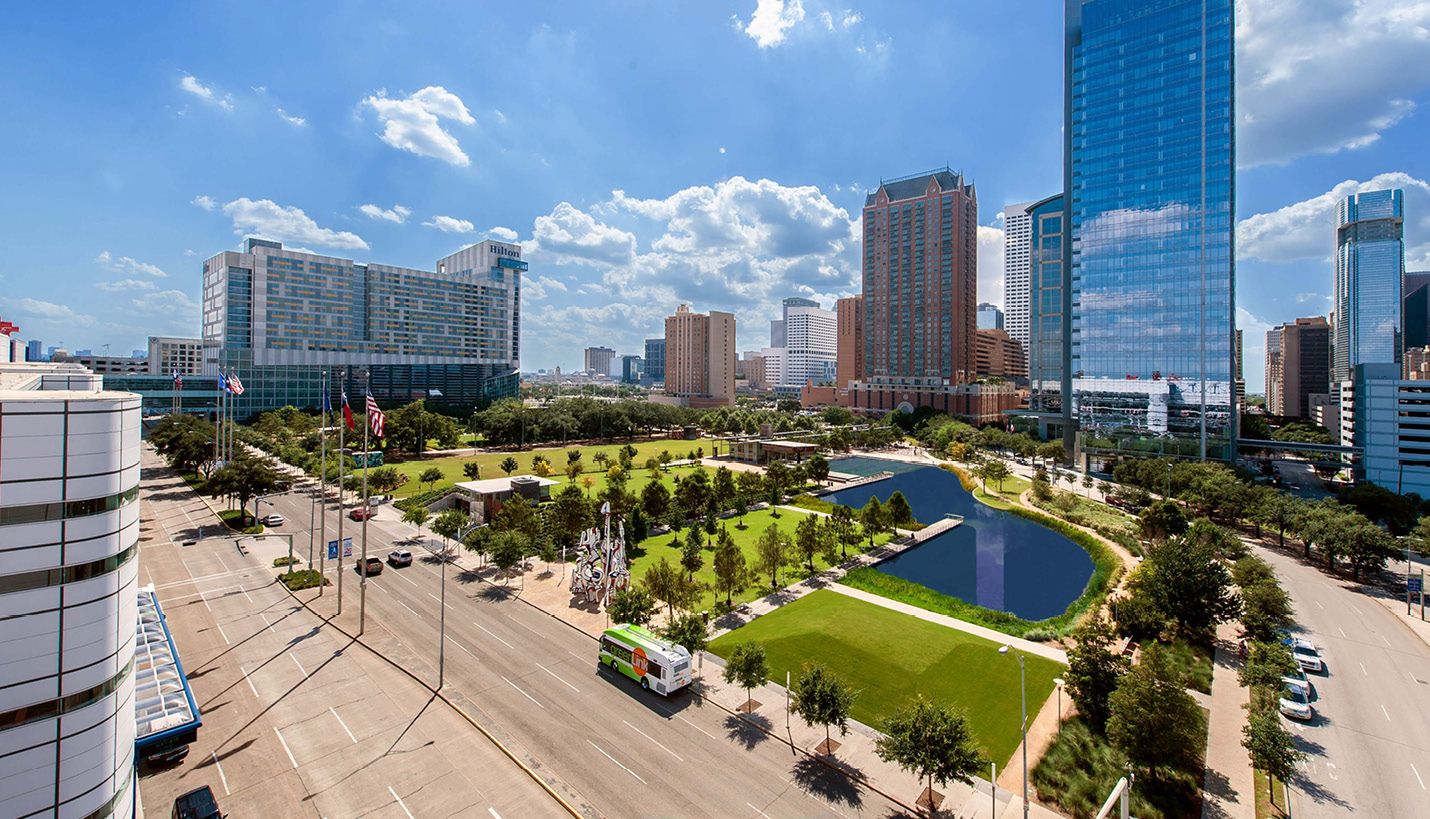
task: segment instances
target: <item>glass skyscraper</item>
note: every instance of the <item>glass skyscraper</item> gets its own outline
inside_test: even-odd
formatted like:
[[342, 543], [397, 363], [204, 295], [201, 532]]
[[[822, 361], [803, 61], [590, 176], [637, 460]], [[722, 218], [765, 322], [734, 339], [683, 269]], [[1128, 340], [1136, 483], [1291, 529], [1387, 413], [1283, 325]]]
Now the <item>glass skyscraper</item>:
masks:
[[1353, 194], [1338, 202], [1336, 212], [1337, 245], [1336, 266], [1336, 316], [1332, 380], [1338, 382], [1350, 380], [1357, 364], [1401, 364], [1403, 345], [1401, 314], [1404, 282], [1403, 195], [1399, 189]]
[[1064, 218], [1069, 235], [1064, 266], [1069, 304], [1069, 365], [1073, 398], [1064, 409], [1077, 428], [1076, 447], [1092, 469], [1104, 469], [1120, 457], [1162, 454], [1228, 460], [1234, 457], [1234, 102], [1233, 0], [1066, 0]]
[[1064, 303], [1063, 260], [1064, 232], [1064, 197], [1060, 194], [1027, 205], [1025, 210], [1028, 238], [1029, 323], [1028, 358], [1031, 409], [1043, 412], [1061, 412], [1066, 388], [1064, 384]]

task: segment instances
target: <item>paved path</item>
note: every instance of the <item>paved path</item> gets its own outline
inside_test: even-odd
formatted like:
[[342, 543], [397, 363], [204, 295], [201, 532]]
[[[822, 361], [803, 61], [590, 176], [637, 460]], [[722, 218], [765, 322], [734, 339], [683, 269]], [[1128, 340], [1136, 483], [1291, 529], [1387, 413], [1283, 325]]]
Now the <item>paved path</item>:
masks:
[[1243, 727], [1247, 716], [1244, 707], [1249, 700], [1248, 690], [1240, 686], [1237, 671], [1242, 664], [1237, 651], [1239, 626], [1236, 622], [1221, 623], [1217, 631], [1212, 689], [1209, 700], [1199, 697], [1199, 703], [1210, 710], [1203, 791], [1203, 819], [1255, 819], [1255, 811], [1252, 768], [1248, 753], [1241, 744]]

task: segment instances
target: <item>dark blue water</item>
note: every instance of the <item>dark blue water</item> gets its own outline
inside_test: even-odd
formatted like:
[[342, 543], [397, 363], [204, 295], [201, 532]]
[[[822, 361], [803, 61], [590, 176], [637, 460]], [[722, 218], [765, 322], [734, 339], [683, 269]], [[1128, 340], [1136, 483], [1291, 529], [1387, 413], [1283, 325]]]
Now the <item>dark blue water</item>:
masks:
[[1061, 614], [1084, 590], [1095, 566], [1087, 552], [1068, 538], [1032, 522], [982, 504], [962, 487], [957, 476], [939, 468], [866, 458], [849, 458], [830, 461], [831, 471], [861, 474], [889, 471], [897, 473], [890, 479], [833, 493], [823, 499], [860, 509], [873, 495], [884, 504], [895, 491], [902, 491], [919, 522], [931, 524], [950, 512], [964, 516], [963, 524], [877, 566], [879, 570], [986, 608], [1008, 612], [1027, 620], [1041, 620]]

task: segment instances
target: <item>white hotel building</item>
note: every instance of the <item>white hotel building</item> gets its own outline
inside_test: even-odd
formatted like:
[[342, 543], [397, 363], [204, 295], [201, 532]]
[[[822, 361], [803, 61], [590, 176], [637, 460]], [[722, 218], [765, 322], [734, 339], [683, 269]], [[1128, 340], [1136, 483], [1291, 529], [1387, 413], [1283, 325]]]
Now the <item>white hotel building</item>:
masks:
[[0, 622], [0, 817], [131, 817], [134, 810], [134, 662], [137, 613], [137, 555], [139, 528], [140, 397], [102, 389], [102, 377], [75, 364], [0, 364]]

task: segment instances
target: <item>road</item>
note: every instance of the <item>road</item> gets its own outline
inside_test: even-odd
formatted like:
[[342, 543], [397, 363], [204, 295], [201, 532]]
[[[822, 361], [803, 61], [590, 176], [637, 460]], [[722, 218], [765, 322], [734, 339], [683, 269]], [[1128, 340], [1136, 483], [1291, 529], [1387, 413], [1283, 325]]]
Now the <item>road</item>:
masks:
[[[812, 816], [904, 816], [905, 810], [877, 793], [852, 785], [848, 778], [796, 753], [787, 745], [686, 691], [667, 699], [597, 666], [595, 640], [491, 584], [462, 577], [460, 570], [448, 569], [445, 686], [477, 704], [486, 717], [607, 816], [758, 817], [777, 819]], [[440, 564], [406, 542], [408, 527], [391, 521], [369, 522], [369, 552], [382, 558], [399, 541], [420, 557], [409, 568], [388, 568], [368, 581], [367, 610], [369, 633], [382, 626], [406, 651], [415, 673], [435, 682], [440, 601]], [[306, 558], [311, 503], [308, 495], [294, 494], [274, 499], [274, 510], [284, 515], [298, 551]], [[358, 575], [344, 568], [344, 619], [357, 612]], [[360, 525], [347, 521], [344, 534], [354, 537], [357, 554]], [[327, 538], [335, 538], [336, 512], [329, 512]]]
[[1320, 647], [1327, 672], [1310, 676], [1316, 693], [1314, 722], [1304, 725], [1288, 720], [1308, 756], [1296, 778], [1293, 815], [1300, 819], [1353, 815], [1392, 819], [1430, 816], [1430, 732], [1430, 649], [1381, 605], [1348, 584], [1302, 563], [1290, 552], [1261, 548], [1257, 550], [1275, 567], [1294, 603], [1299, 631]]
[[[1324, 483], [1309, 463], [1297, 460], [1282, 459], [1274, 461], [1274, 468], [1282, 479], [1286, 492], [1308, 500], [1315, 501], [1331, 496], [1326, 488]], [[1288, 489], [1292, 485], [1296, 485], [1296, 490]]]

